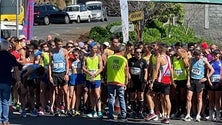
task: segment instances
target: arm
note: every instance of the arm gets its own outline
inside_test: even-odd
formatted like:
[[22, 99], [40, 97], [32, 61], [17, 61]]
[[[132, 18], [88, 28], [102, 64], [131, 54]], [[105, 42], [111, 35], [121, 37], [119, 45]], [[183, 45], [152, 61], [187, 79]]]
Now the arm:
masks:
[[82, 68], [85, 73], [91, 75], [91, 73], [87, 70], [86, 63], [86, 56], [84, 56], [82, 63]]
[[152, 80], [152, 70], [153, 72], [152, 65], [153, 65], [152, 62], [152, 58], [153, 54], [150, 58], [147, 72], [148, 72], [148, 79], [149, 81]]
[[129, 77], [129, 68], [128, 63], [126, 63], [125, 70], [125, 85], [129, 84], [128, 83]]
[[65, 72], [67, 76], [69, 73], [69, 65], [68, 60], [69, 62], [68, 57], [69, 59], [68, 54], [68, 53], [66, 49], [64, 49], [64, 55], [66, 63], [66, 71]]
[[143, 61], [145, 62], [144, 65], [145, 63], [144, 68], [144, 79], [145, 81], [143, 82], [147, 82], [148, 74], [148, 66], [145, 60]]
[[[190, 85], [190, 74], [191, 66], [193, 65], [188, 65], [190, 66], [188, 67], [186, 71], [187, 71], [187, 86], [189, 89]], [[189, 62], [189, 64], [193, 63], [192, 62], [192, 59], [190, 59]]]
[[204, 58], [204, 62], [206, 66], [209, 70], [209, 73], [207, 73], [207, 78], [208, 80], [213, 73], [214, 73], [214, 69], [213, 68], [207, 60], [208, 59]]
[[95, 77], [100, 74], [103, 70], [103, 63], [102, 58], [99, 54], [98, 56], [99, 62], [99, 70], [96, 72]]
[[50, 51], [49, 55], [49, 59], [48, 72], [50, 82], [53, 83], [52, 76], [52, 53]]
[[106, 65], [107, 59], [107, 55], [105, 51], [104, 52], [102, 55], [103, 64]]

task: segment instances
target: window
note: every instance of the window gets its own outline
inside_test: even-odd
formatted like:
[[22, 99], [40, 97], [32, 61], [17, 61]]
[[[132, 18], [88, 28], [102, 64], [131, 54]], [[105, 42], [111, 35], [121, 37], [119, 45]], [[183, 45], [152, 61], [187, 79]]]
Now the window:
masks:
[[79, 11], [79, 7], [75, 6], [76, 7], [72, 7], [71, 11]]
[[88, 9], [84, 6], [80, 6], [80, 11], [86, 11]]

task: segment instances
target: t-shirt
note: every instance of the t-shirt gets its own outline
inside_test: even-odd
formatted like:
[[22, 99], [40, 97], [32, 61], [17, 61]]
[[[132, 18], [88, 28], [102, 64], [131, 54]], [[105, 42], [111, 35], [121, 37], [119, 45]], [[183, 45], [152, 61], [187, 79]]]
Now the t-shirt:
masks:
[[139, 79], [142, 83], [143, 82], [144, 76], [144, 69], [148, 67], [146, 60], [142, 58], [140, 59], [138, 59], [134, 57], [133, 57], [129, 59], [128, 62], [130, 72], [132, 80], [135, 81], [133, 80], [138, 81]]
[[12, 78], [12, 72], [11, 74], [12, 67], [21, 65], [16, 61], [16, 59], [13, 55], [6, 51], [0, 51], [0, 84], [10, 84], [11, 86]]

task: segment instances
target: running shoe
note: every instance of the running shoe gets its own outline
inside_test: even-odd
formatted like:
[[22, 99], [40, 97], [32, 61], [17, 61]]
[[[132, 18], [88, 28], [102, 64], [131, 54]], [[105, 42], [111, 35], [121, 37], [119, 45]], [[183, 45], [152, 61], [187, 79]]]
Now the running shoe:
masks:
[[158, 117], [155, 113], [151, 113], [153, 114], [149, 114], [145, 120], [148, 121], [150, 121]]
[[136, 114], [133, 110], [131, 113], [130, 111], [129, 117], [132, 118], [136, 118]]
[[190, 115], [186, 115], [184, 119], [182, 120], [187, 121], [192, 121], [192, 117]]
[[93, 112], [92, 115], [94, 118], [98, 118], [97, 112]]
[[39, 116], [39, 115], [35, 109], [31, 109], [33, 110], [30, 110], [30, 116], [35, 117]]
[[198, 115], [196, 117], [196, 122], [200, 122], [201, 117], [202, 116]]
[[169, 118], [165, 118], [161, 120], [161, 123], [168, 124], [169, 124], [170, 121]]
[[26, 111], [24, 110], [23, 109], [20, 115], [21, 117], [25, 118], [26, 116]]
[[144, 116], [142, 112], [139, 112], [138, 115], [138, 119], [144, 119]]
[[99, 111], [98, 114], [98, 118], [103, 118], [103, 115], [101, 111]]
[[81, 116], [80, 111], [75, 111], [75, 115], [77, 116], [80, 116], [80, 114]]

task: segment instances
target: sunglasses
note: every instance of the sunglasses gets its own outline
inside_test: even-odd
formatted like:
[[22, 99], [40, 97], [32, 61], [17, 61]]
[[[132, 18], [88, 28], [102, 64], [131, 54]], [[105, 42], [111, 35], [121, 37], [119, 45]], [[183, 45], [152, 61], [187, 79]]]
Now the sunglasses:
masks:
[[66, 46], [69, 48], [73, 48], [73, 46]]

